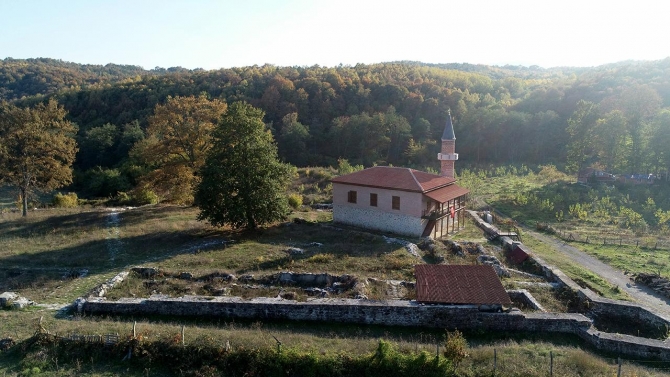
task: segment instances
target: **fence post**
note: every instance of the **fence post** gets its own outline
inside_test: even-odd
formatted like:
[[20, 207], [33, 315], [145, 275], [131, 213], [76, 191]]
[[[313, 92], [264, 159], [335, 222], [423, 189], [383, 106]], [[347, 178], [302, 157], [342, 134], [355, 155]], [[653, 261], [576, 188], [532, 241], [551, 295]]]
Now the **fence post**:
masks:
[[494, 347], [494, 359], [493, 372], [493, 376], [495, 376], [497, 368], [497, 351]]
[[439, 336], [436, 340], [436, 358], [439, 358], [439, 346], [440, 348], [439, 341]]
[[280, 353], [281, 353], [281, 350], [282, 342], [277, 339], [273, 334], [272, 336], [275, 340], [277, 344], [277, 352]]
[[182, 346], [185, 346], [185, 325], [182, 325], [181, 334], [181, 340]]
[[136, 323], [137, 325], [136, 321], [134, 321], [132, 331], [132, 335], [133, 339], [136, 339]]
[[618, 366], [617, 377], [621, 377], [621, 368], [622, 366], [621, 359], [619, 356], [617, 360], [618, 362]]
[[553, 377], [553, 351], [550, 351], [550, 377]]

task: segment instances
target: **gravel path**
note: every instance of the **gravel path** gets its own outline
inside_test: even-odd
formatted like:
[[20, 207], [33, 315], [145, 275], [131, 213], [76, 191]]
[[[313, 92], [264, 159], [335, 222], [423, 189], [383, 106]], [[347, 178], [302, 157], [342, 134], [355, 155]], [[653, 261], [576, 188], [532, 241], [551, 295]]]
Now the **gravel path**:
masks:
[[666, 298], [643, 285], [636, 283], [621, 271], [618, 270], [564, 242], [555, 238], [527, 229], [523, 229], [526, 233], [543, 242], [570, 258], [571, 260], [598, 275], [611, 284], [617, 286], [628, 294], [638, 304], [666, 318], [670, 318], [670, 299]]

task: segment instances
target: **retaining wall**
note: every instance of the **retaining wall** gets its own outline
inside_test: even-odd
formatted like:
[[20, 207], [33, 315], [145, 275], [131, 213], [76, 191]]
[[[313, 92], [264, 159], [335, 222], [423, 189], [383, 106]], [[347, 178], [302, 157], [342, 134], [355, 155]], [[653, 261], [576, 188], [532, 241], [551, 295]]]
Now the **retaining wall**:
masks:
[[425, 305], [403, 300], [383, 301], [344, 299], [315, 299], [305, 302], [272, 298], [260, 298], [245, 300], [238, 297], [217, 297], [187, 296], [182, 298], [173, 298], [125, 299], [114, 302], [93, 298], [79, 304], [80, 311], [87, 314], [138, 315], [154, 315], [220, 317], [238, 319], [260, 319], [335, 322], [395, 326], [409, 326], [472, 330], [477, 329], [495, 331], [543, 331], [567, 333], [576, 333], [591, 326], [591, 321], [582, 315], [569, 313], [551, 314], [525, 314], [517, 310], [506, 313], [492, 313], [479, 311], [478, 306], [468, 305]]
[[156, 297], [148, 299], [124, 299], [114, 302], [98, 298], [80, 299], [77, 305], [82, 313], [97, 315], [149, 315], [192, 316], [235, 319], [286, 320], [333, 322], [374, 325], [432, 327], [438, 328], [468, 330], [535, 332], [576, 334], [599, 350], [635, 357], [670, 360], [670, 346], [662, 341], [617, 334], [603, 333], [591, 328], [592, 321], [581, 314], [571, 313], [523, 313], [515, 309], [509, 313], [488, 313], [479, 311], [476, 306], [421, 305], [413, 301], [380, 301], [341, 299], [316, 299], [306, 302], [278, 299], [261, 298], [246, 300], [236, 297], [215, 297], [189, 296], [182, 298]]
[[[587, 313], [595, 317], [599, 316], [640, 323], [659, 328], [670, 328], [670, 320], [647, 309], [635, 303], [604, 298], [589, 290], [580, 286], [556, 267], [552, 266], [531, 252], [528, 257], [540, 267], [546, 278], [562, 285], [577, 293], [582, 304], [589, 309]], [[666, 341], [644, 338], [622, 334], [612, 334], [599, 331], [594, 328], [578, 332], [582, 338], [600, 350], [644, 358], [655, 358], [665, 360], [670, 360], [670, 345]], [[485, 232], [499, 234], [498, 228], [487, 223], [474, 211], [468, 211], [472, 218]], [[501, 237], [503, 247], [510, 247], [515, 243], [507, 237]]]
[[[529, 257], [541, 268], [545, 277], [571, 289], [578, 294], [579, 298], [585, 305], [590, 313], [596, 315], [633, 320], [645, 323], [661, 328], [670, 327], [670, 319], [654, 313], [643, 307], [634, 303], [623, 301], [607, 299], [600, 296], [588, 289], [580, 287], [579, 285], [557, 268], [550, 265], [533, 253], [529, 253]], [[497, 232], [496, 228], [487, 223], [473, 211], [468, 211], [478, 225], [482, 226], [486, 226], [486, 229], [492, 229]], [[512, 240], [506, 237], [502, 237], [503, 246], [512, 244]]]

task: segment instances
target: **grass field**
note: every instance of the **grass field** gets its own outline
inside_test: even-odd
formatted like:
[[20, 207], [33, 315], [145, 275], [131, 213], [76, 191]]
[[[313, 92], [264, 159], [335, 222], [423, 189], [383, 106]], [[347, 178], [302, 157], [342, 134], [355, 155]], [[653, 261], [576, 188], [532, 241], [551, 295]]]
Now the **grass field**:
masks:
[[584, 268], [567, 257], [549, 246], [535, 239], [529, 235], [524, 236], [524, 243], [548, 263], [557, 267], [577, 283], [590, 289], [598, 293], [602, 296], [608, 298], [622, 300], [630, 300], [630, 298], [626, 293], [610, 284], [599, 276]]
[[[14, 290], [40, 303], [69, 303], [120, 271], [136, 265], [151, 266], [173, 273], [190, 272], [197, 276], [218, 272], [263, 276], [282, 271], [346, 274], [383, 279], [413, 280], [413, 265], [425, 261], [411, 255], [399, 244], [389, 243], [380, 235], [332, 227], [328, 223], [332, 218], [329, 212], [311, 210], [293, 213], [292, 218], [307, 219], [307, 223], [285, 222], [251, 233], [226, 229], [216, 229], [195, 220], [197, 210], [191, 207], [149, 206], [136, 209], [120, 210], [87, 207], [70, 210], [58, 209], [32, 211], [25, 220], [15, 212], [0, 213], [0, 291]], [[219, 345], [229, 341], [233, 347], [272, 349], [276, 347], [275, 336], [287, 347], [320, 354], [342, 353], [364, 355], [374, 352], [380, 338], [389, 339], [402, 353], [435, 352], [435, 343], [444, 336], [442, 331], [302, 323], [274, 323], [158, 318], [83, 317], [57, 314], [50, 310], [31, 308], [19, 311], [0, 310], [0, 338], [11, 337], [20, 342], [33, 334], [41, 317], [47, 330], [61, 334], [76, 333], [82, 334], [129, 333], [133, 321], [137, 320], [139, 333], [145, 341], [174, 341], [186, 324], [186, 343]], [[547, 365], [550, 350], [556, 359], [555, 376], [591, 375], [606, 376], [617, 374], [612, 359], [604, 359], [580, 350], [578, 340], [542, 335], [465, 333], [470, 343], [469, 355], [457, 370], [459, 376], [491, 375], [494, 348], [498, 354], [498, 376], [539, 376], [548, 374]], [[159, 370], [124, 370], [124, 364], [109, 360], [71, 360], [60, 363], [32, 364], [39, 354], [22, 360], [0, 354], [0, 375], [31, 375], [33, 366], [39, 365], [40, 375], [162, 375]], [[557, 253], [526, 236], [523, 241], [548, 261], [608, 297], [625, 298], [595, 276], [577, 266], [571, 265]], [[303, 171], [300, 175], [302, 182], [293, 189], [310, 202], [322, 202], [329, 189], [320, 172]], [[559, 293], [543, 288], [527, 288], [550, 310], [563, 311], [567, 308]], [[469, 220], [464, 230], [455, 235], [454, 240], [486, 243], [482, 233]], [[151, 293], [139, 288], [143, 283], [132, 278], [113, 295], [145, 295]], [[624, 365], [624, 376], [647, 376], [664, 375], [658, 370], [648, 370], [636, 365]], [[663, 256], [640, 254], [640, 269], [655, 262], [662, 266]], [[474, 257], [461, 258], [440, 249], [448, 263], [473, 263]], [[284, 251], [291, 246], [305, 249], [305, 254], [291, 256]], [[517, 288], [515, 279], [505, 279], [505, 286]], [[168, 292], [179, 294], [196, 293], [185, 289]], [[610, 250], [592, 250], [607, 257]], [[85, 270], [85, 277], [70, 278]], [[310, 183], [320, 181], [316, 188]]]
[[655, 273], [666, 277], [670, 276], [670, 250], [657, 250], [632, 246], [603, 245], [601, 244], [588, 244], [573, 242], [572, 246], [576, 247], [596, 257], [606, 263], [623, 271], [627, 271], [631, 273]]
[[[185, 345], [196, 345], [200, 348], [221, 347], [228, 342], [232, 349], [276, 349], [275, 337], [280, 340], [284, 349], [320, 355], [373, 355], [380, 339], [388, 339], [403, 355], [424, 352], [434, 356], [437, 342], [443, 342], [444, 332], [439, 330], [371, 326], [367, 327], [331, 324], [245, 321], [240, 322], [156, 319], [137, 319], [136, 330], [141, 342], [164, 342], [171, 344], [181, 341], [181, 330], [184, 325]], [[554, 335], [549, 342], [539, 334], [505, 334], [465, 333], [469, 344], [468, 355], [456, 370], [455, 376], [492, 376], [494, 349], [497, 355], [497, 376], [548, 376], [550, 352], [554, 358], [554, 376], [616, 376], [616, 360], [612, 357], [595, 356], [577, 346], [580, 342], [574, 337]], [[143, 368], [115, 359], [104, 358], [88, 359], [68, 359], [61, 356], [57, 364], [51, 359], [46, 360], [39, 353], [29, 354], [23, 359], [0, 353], [0, 375], [31, 375], [31, 370], [38, 366], [39, 375], [50, 376], [166, 375], [179, 375], [156, 365], [147, 365]], [[44, 316], [43, 325], [47, 330], [61, 334], [96, 334], [117, 333], [124, 337], [130, 336], [133, 323], [125, 318], [85, 318], [57, 319], [38, 311], [0, 311], [0, 335], [9, 334], [16, 339], [25, 339], [36, 331], [39, 318]], [[645, 369], [645, 365], [660, 368], [670, 367], [668, 363], [626, 363], [622, 367], [622, 376], [668, 376], [663, 370]]]

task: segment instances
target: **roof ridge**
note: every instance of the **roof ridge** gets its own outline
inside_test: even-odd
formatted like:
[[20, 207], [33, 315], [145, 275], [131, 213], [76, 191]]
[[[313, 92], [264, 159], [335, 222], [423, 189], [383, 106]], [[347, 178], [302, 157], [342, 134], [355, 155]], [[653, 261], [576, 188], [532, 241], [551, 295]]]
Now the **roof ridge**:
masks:
[[414, 180], [415, 182], [419, 187], [421, 189], [422, 193], [426, 191], [424, 189], [423, 187], [419, 182], [415, 175], [414, 174], [414, 170], [410, 168], [406, 168], [409, 170], [410, 174]]

